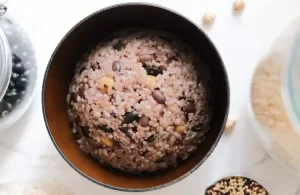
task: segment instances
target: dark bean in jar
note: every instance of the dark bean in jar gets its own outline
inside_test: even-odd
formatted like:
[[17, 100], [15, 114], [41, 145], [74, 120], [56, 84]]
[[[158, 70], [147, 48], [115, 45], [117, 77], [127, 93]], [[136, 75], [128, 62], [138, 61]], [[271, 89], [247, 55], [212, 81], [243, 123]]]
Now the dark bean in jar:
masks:
[[23, 97], [26, 93], [26, 92], [29, 82], [26, 75], [25, 74], [26, 70], [20, 57], [19, 58], [16, 54], [12, 54], [12, 73], [10, 82], [7, 90], [4, 97], [3, 98], [0, 103], [5, 105], [5, 104], [9, 103], [11, 106], [10, 110], [6, 107], [0, 107], [0, 118], [5, 116], [9, 114], [18, 103], [21, 102]]
[[0, 119], [5, 116], [7, 116], [11, 113], [20, 105], [24, 102], [29, 100], [27, 94], [30, 95], [32, 94], [34, 89], [36, 78], [36, 62], [34, 52], [29, 40], [24, 32], [19, 25], [16, 24], [6, 16], [3, 16], [0, 20], [0, 25], [3, 29], [5, 33], [7, 40], [8, 40], [12, 55], [12, 73], [9, 85], [4, 96], [0, 102]]

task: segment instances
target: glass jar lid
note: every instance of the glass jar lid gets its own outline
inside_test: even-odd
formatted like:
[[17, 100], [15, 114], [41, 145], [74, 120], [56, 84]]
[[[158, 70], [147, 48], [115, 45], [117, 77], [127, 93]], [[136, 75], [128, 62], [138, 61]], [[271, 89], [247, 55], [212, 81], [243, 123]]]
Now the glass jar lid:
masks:
[[1, 101], [6, 91], [9, 84], [12, 71], [12, 57], [10, 48], [8, 40], [3, 29], [0, 26], [0, 101]]

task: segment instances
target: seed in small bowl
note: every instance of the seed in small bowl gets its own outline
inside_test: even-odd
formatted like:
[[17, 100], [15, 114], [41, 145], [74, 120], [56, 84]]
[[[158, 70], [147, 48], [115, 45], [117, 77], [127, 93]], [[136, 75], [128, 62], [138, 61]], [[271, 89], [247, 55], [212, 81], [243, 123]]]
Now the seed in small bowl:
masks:
[[233, 176], [231, 177], [227, 177], [220, 180], [208, 188], [207, 187], [205, 195], [236, 195], [243, 194], [248, 195], [246, 194], [253, 195], [269, 195], [269, 194], [264, 187], [255, 181], [251, 179], [245, 177], [237, 176]]
[[203, 22], [203, 24], [208, 25], [212, 24], [213, 23], [214, 23], [216, 16], [216, 14], [215, 13], [211, 11], [207, 11], [203, 16], [202, 20]]
[[240, 11], [242, 11], [245, 7], [245, 1], [243, 0], [235, 0], [233, 4], [233, 10], [237, 12]]

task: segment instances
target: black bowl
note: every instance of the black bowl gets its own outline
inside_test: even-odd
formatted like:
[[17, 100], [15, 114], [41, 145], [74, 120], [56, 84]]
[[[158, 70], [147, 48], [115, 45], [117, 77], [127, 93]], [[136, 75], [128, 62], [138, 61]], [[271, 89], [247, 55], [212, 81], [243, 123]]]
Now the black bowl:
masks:
[[[81, 21], [71, 29], [58, 45], [52, 56], [47, 68], [44, 79], [42, 95], [43, 112], [46, 125], [50, 136], [55, 146], [64, 159], [79, 173], [91, 181], [100, 185], [113, 189], [125, 191], [146, 191], [153, 190], [165, 187], [175, 183], [186, 177], [198, 168], [209, 156], [217, 144], [223, 132], [229, 108], [229, 87], [228, 80], [225, 68], [219, 54], [213, 44], [205, 34], [194, 24], [184, 17], [177, 13], [168, 9], [155, 5], [140, 3], [127, 3], [113, 6], [103, 9], [92, 14]], [[88, 51], [100, 41], [109, 36], [113, 33], [127, 28], [138, 28], [165, 31], [174, 34], [188, 44], [196, 55], [203, 63], [199, 64], [199, 72], [202, 76], [211, 75], [211, 86], [214, 99], [213, 104], [212, 124], [205, 140], [198, 148], [195, 154], [175, 168], [170, 169], [163, 171], [158, 171], [152, 174], [130, 175], [108, 169], [100, 165], [87, 155], [81, 152], [72, 134], [67, 113], [66, 97], [68, 92], [68, 87], [72, 78], [74, 69], [76, 64], [81, 58], [84, 53]]]

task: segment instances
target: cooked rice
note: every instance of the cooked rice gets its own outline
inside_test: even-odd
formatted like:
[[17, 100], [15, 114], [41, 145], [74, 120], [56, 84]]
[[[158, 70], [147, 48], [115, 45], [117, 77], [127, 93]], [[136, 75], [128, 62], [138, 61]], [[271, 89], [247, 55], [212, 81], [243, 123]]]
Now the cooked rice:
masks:
[[[68, 100], [69, 108], [68, 112], [73, 125], [73, 132], [82, 150], [99, 160], [103, 164], [110, 165], [114, 168], [129, 172], [140, 172], [145, 171], [150, 172], [176, 165], [181, 161], [187, 159], [196, 149], [199, 144], [203, 141], [210, 126], [210, 111], [207, 82], [198, 79], [194, 65], [197, 63], [192, 53], [186, 49], [182, 49], [182, 45], [162, 38], [157, 34], [147, 33], [142, 36], [135, 35], [123, 36], [108, 42], [99, 44], [77, 68], [69, 89]], [[162, 64], [168, 69], [160, 72], [152, 81], [155, 87], [149, 88], [146, 69], [150, 67], [157, 71]], [[159, 90], [165, 98], [164, 104], [158, 103], [153, 96], [153, 90]], [[101, 80], [105, 77], [113, 80], [112, 86], [108, 85], [100, 86]], [[124, 118], [132, 113], [136, 114], [134, 120], [126, 125]], [[142, 54], [147, 54], [151, 56], [151, 60], [141, 63]], [[141, 126], [141, 117], [146, 117], [149, 123], [145, 127]], [[120, 71], [114, 71], [112, 65], [115, 61], [119, 63]], [[187, 104], [194, 105], [194, 112], [187, 112]]]

